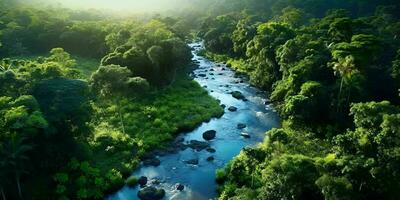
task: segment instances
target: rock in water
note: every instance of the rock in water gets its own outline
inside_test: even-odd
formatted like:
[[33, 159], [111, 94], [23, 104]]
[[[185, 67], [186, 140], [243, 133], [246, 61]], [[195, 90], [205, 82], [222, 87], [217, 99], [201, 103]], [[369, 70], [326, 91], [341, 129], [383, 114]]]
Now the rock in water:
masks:
[[250, 138], [250, 135], [248, 133], [243, 132], [242, 131], [241, 136], [245, 138]]
[[147, 177], [143, 176], [141, 176], [138, 180], [138, 184], [141, 186], [145, 186], [146, 185], [148, 180]]
[[231, 95], [235, 98], [240, 100], [244, 100], [245, 98], [243, 94], [239, 91], [233, 91], [235, 92], [231, 92]]
[[176, 190], [182, 191], [183, 189], [184, 191], [184, 185], [183, 184], [177, 183], [175, 186]]
[[198, 159], [192, 159], [184, 161], [185, 163], [193, 165], [198, 165], [199, 162]]
[[232, 112], [238, 111], [237, 110], [237, 108], [233, 106], [231, 106], [227, 109]]
[[197, 151], [201, 151], [201, 150], [205, 149], [211, 145], [206, 142], [194, 140], [191, 140], [189, 144], [187, 144], [188, 147], [193, 149]]
[[214, 160], [214, 156], [209, 156], [206, 160], [209, 162], [213, 161]]
[[246, 128], [246, 124], [240, 123], [238, 124], [237, 125], [238, 130], [239, 129], [243, 129]]
[[203, 138], [206, 140], [210, 140], [214, 139], [216, 135], [216, 131], [214, 130], [209, 130], [203, 133]]
[[213, 148], [210, 147], [206, 149], [206, 151], [211, 153], [215, 153], [217, 151]]
[[138, 192], [137, 196], [142, 200], [158, 200], [162, 199], [165, 195], [165, 190], [163, 189], [157, 189], [154, 187], [146, 187]]

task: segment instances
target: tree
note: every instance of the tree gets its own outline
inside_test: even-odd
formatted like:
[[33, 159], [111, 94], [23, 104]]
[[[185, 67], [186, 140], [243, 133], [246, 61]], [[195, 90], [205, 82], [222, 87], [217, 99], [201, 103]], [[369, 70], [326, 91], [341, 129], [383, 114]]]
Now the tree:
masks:
[[304, 24], [306, 17], [306, 15], [303, 10], [289, 6], [290, 7], [287, 7], [282, 10], [282, 15], [277, 19], [282, 22], [290, 25], [291, 27], [296, 28]]
[[131, 78], [132, 73], [128, 68], [117, 65], [110, 65], [106, 66], [100, 66], [97, 71], [93, 73], [91, 77], [90, 84], [91, 88], [102, 96], [111, 97], [116, 97], [116, 102], [118, 106], [118, 111], [123, 132], [125, 134], [125, 129], [121, 107], [120, 103], [121, 97], [126, 96], [130, 96], [132, 91], [141, 93], [145, 93], [149, 88], [149, 84], [145, 79], [138, 77]]
[[50, 50], [50, 55], [47, 59], [46, 57], [46, 61], [51, 62], [55, 62], [60, 64], [62, 68], [72, 68], [76, 66], [76, 61], [69, 56], [71, 55], [63, 50], [65, 49], [59, 48], [54, 48]]
[[333, 68], [335, 71], [335, 73], [340, 75], [341, 79], [340, 83], [340, 87], [338, 95], [338, 102], [337, 109], [339, 110], [341, 96], [343, 85], [344, 83], [349, 84], [350, 84], [350, 81], [355, 74], [359, 72], [356, 68], [355, 65], [354, 57], [352, 56], [348, 56], [344, 58], [345, 59], [339, 58], [339, 60], [336, 64], [335, 62]]
[[353, 28], [352, 20], [351, 19], [346, 17], [347, 18], [337, 18], [331, 23], [329, 28], [328, 33], [332, 38], [332, 41], [335, 42], [348, 42], [350, 41], [353, 34], [352, 28]]
[[22, 175], [28, 173], [28, 172], [25, 167], [25, 164], [29, 159], [26, 154], [30, 151], [32, 150], [32, 146], [25, 144], [24, 143], [24, 139], [16, 135], [14, 135], [5, 143], [1, 153], [0, 154], [4, 160], [3, 162], [7, 164], [8, 166], [8, 170], [15, 174], [14, 175], [14, 176], [18, 191], [19, 198], [23, 198], [21, 184], [20, 180]]

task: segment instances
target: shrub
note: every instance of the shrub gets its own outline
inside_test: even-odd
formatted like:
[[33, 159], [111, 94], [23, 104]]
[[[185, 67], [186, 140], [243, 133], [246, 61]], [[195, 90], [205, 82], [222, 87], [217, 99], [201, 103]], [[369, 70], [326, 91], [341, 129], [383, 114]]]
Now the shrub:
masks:
[[137, 177], [133, 176], [130, 176], [126, 181], [126, 185], [130, 186], [128, 187], [133, 187], [137, 185], [138, 181]]

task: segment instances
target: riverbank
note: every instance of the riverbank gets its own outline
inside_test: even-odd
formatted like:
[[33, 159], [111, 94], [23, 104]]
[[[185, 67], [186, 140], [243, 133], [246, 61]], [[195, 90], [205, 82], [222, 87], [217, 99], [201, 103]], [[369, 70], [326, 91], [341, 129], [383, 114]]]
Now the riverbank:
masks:
[[[146, 181], [142, 186], [126, 187], [109, 197], [110, 200], [125, 199], [138, 199], [138, 192], [142, 189], [152, 187], [164, 190], [167, 199], [193, 199], [200, 200], [213, 198], [217, 196], [215, 177], [215, 170], [222, 167], [227, 163], [244, 148], [256, 145], [263, 140], [266, 131], [274, 127], [279, 127], [279, 119], [270, 105], [266, 104], [265, 94], [255, 88], [250, 86], [242, 76], [234, 75], [236, 73], [221, 63], [214, 63], [196, 54], [201, 48], [200, 44], [192, 44], [194, 60], [199, 66], [191, 75], [195, 81], [208, 91], [210, 95], [219, 101], [226, 113], [220, 118], [214, 118], [191, 131], [182, 132], [167, 151], [157, 151], [145, 158], [141, 168], [131, 174], [137, 178], [146, 177]], [[178, 188], [179, 184], [185, 187], [181, 192]]]

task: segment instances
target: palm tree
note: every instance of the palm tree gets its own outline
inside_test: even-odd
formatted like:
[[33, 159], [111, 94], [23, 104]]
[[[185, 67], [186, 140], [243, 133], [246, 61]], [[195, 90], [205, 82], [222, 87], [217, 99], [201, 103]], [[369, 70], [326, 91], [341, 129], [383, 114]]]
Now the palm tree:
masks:
[[32, 149], [32, 146], [25, 144], [24, 143], [24, 139], [14, 135], [15, 136], [11, 137], [9, 141], [4, 144], [3, 153], [5, 157], [5, 159], [6, 165], [9, 170], [14, 173], [15, 179], [17, 186], [19, 196], [22, 200], [22, 192], [20, 180], [22, 175], [26, 173], [28, 173], [27, 172], [24, 167], [24, 163], [30, 159], [26, 156], [26, 153]]
[[338, 62], [334, 63], [333, 69], [335, 70], [335, 74], [336, 76], [338, 72], [341, 77], [340, 89], [338, 95], [338, 103], [337, 108], [339, 112], [340, 99], [342, 91], [343, 86], [344, 82], [348, 84], [351, 79], [353, 75], [359, 72], [356, 67], [355, 64], [355, 60], [353, 56], [352, 55], [348, 55], [350, 56], [347, 56], [343, 59], [339, 59]]
[[[7, 183], [6, 184], [7, 178], [7, 163], [5, 159], [1, 159], [0, 162], [0, 188], [1, 196], [3, 200], [6, 200], [6, 196], [5, 194], [4, 187]], [[0, 151], [0, 154], [1, 158], [4, 158], [4, 154], [3, 156], [2, 151]]]

